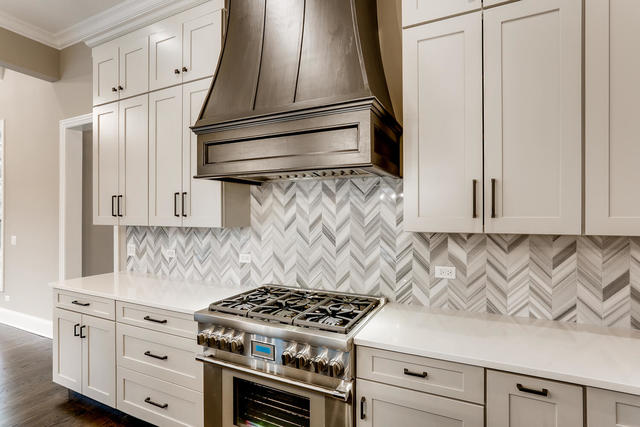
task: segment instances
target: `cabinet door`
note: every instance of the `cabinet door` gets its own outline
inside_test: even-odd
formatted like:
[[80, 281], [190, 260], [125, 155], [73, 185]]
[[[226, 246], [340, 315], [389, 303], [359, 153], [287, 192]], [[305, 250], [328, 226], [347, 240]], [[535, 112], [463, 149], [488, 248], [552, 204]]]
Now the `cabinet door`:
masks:
[[93, 68], [93, 105], [97, 105], [107, 103], [118, 100], [118, 75], [119, 69], [118, 64], [119, 52], [118, 47], [115, 43], [110, 43], [94, 48], [92, 52]]
[[484, 11], [485, 199], [485, 231], [489, 233], [581, 234], [581, 145], [581, 2], [574, 0], [522, 0]]
[[94, 225], [117, 225], [116, 207], [118, 191], [118, 102], [93, 108], [93, 211]]
[[529, 377], [487, 370], [487, 426], [496, 427], [583, 427], [583, 387]]
[[587, 427], [640, 427], [640, 396], [621, 393], [606, 390], [591, 388], [587, 388]]
[[91, 316], [83, 315], [81, 332], [82, 340], [82, 394], [107, 405], [115, 408], [116, 374], [115, 369], [116, 365], [115, 356], [115, 322]]
[[163, 23], [163, 30], [159, 32], [152, 34], [149, 39], [150, 52], [149, 56], [150, 60], [149, 73], [149, 86], [150, 90], [154, 90], [181, 83], [182, 81], [182, 25], [174, 20], [170, 19]]
[[400, 426], [463, 427], [484, 427], [484, 410], [483, 406], [473, 404], [378, 383], [358, 379], [356, 385], [357, 397], [356, 406], [357, 427]]
[[149, 118], [148, 111], [148, 95], [145, 94], [137, 97], [119, 101], [119, 190], [119, 224], [124, 225], [148, 225], [148, 122]]
[[637, 41], [640, 36], [640, 2], [633, 0], [588, 0], [586, 4], [585, 77], [585, 121], [586, 161], [585, 180], [586, 184], [585, 199], [586, 233], [600, 235], [640, 235], [640, 199], [638, 195], [638, 184], [640, 180], [640, 145], [638, 138], [640, 127], [638, 99], [640, 95], [640, 54], [637, 49]]
[[187, 21], [183, 23], [182, 72], [183, 82], [191, 81], [213, 75], [217, 64], [222, 42], [222, 12], [219, 10], [212, 13]]
[[222, 183], [218, 181], [205, 180], [192, 178], [197, 174], [197, 135], [188, 127], [195, 124], [212, 79], [206, 79], [183, 85], [183, 155], [183, 193], [185, 210], [183, 220], [183, 225], [191, 227], [222, 227]]
[[439, 19], [458, 14], [480, 9], [482, 5], [482, 0], [420, 0], [406, 1], [402, 1], [402, 25], [405, 27], [423, 22]]
[[120, 98], [129, 97], [149, 91], [149, 48], [149, 38], [146, 36], [133, 39], [129, 39], [125, 38], [120, 44], [119, 51], [119, 86]]
[[480, 11], [473, 13], [404, 30], [404, 113], [406, 118], [404, 132], [404, 177], [405, 229], [412, 231], [445, 232], [482, 232], [482, 19]]
[[182, 86], [176, 86], [149, 94], [149, 225], [164, 226], [182, 226], [181, 200], [182, 190]]
[[82, 392], [82, 342], [79, 335], [79, 329], [81, 325], [81, 314], [56, 308], [53, 312], [53, 381], [76, 392]]

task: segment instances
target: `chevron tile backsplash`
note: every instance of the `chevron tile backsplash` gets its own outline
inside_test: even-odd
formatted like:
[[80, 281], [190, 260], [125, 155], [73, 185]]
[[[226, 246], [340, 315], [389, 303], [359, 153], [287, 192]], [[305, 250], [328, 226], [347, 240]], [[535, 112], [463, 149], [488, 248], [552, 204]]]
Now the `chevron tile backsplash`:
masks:
[[[412, 233], [402, 231], [402, 180], [382, 178], [356, 178], [350, 179], [277, 182], [251, 188], [251, 228], [219, 229], [147, 227], [127, 227], [127, 243], [137, 245], [137, 255], [127, 258], [127, 270], [152, 273], [174, 278], [219, 283], [262, 283], [298, 284], [303, 287], [382, 295], [398, 302], [474, 312], [486, 312], [609, 326], [640, 329], [640, 238], [630, 237], [507, 235]], [[451, 265], [457, 268], [457, 276], [455, 280], [435, 279], [434, 265]], [[251, 253], [251, 264], [238, 264], [238, 253]], [[165, 248], [176, 249], [176, 257], [168, 260], [162, 253]]]

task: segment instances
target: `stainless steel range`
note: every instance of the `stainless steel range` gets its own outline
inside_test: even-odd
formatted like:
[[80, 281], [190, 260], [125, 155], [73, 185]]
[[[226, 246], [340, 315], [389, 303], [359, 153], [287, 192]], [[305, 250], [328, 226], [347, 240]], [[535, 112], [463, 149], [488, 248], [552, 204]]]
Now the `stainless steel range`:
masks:
[[314, 291], [271, 285], [267, 285], [212, 304], [208, 308], [194, 313], [199, 327], [198, 344], [203, 346], [203, 353], [196, 357], [204, 363], [205, 426], [306, 426], [352, 426], [354, 422], [353, 395], [355, 360], [353, 337], [357, 331], [385, 302], [384, 298], [323, 291]]

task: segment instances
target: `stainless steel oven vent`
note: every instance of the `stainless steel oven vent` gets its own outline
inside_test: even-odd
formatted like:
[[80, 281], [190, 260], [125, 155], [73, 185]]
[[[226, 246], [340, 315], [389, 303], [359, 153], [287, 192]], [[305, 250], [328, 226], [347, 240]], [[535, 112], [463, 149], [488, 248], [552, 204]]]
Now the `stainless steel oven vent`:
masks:
[[[198, 135], [198, 177], [256, 183], [274, 179], [325, 177], [324, 172], [313, 175], [310, 171], [364, 171], [368, 174], [400, 176], [400, 126], [395, 119], [382, 66], [378, 36], [376, 0], [229, 0], [226, 12], [227, 26], [223, 48], [213, 82], [193, 131]], [[352, 172], [337, 175], [351, 176]]]

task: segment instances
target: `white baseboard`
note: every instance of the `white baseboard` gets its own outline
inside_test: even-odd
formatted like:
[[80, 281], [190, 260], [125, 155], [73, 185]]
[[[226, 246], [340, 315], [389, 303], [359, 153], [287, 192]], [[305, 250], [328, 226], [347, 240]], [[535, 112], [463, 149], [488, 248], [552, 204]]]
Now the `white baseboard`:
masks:
[[2, 308], [0, 308], [0, 323], [21, 329], [44, 337], [51, 338], [53, 334], [52, 325], [52, 321], [26, 314]]

